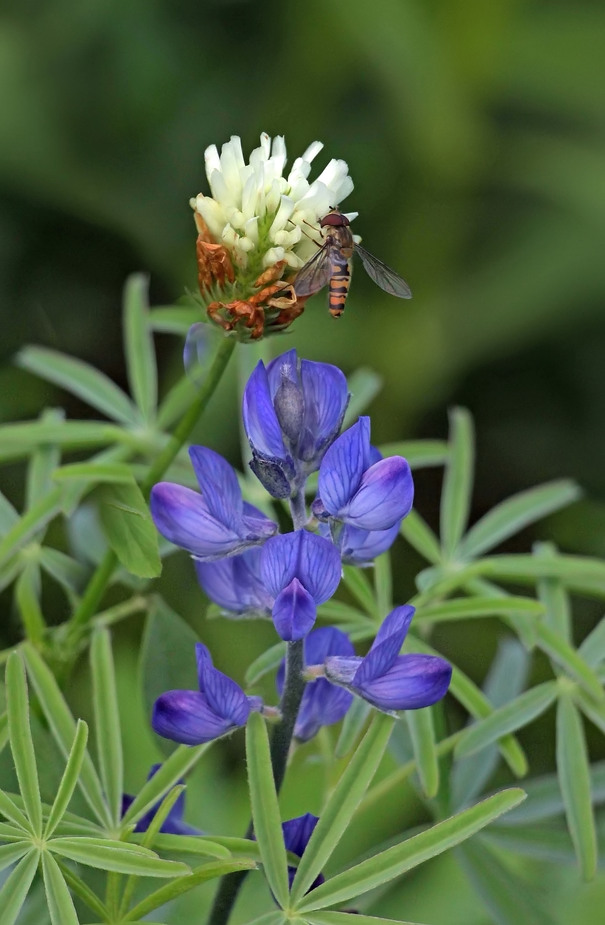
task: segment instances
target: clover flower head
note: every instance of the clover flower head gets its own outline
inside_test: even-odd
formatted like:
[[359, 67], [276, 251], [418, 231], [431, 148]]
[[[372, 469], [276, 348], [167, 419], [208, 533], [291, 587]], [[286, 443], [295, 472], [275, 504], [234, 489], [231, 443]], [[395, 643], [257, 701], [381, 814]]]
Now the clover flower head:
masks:
[[413, 607], [408, 605], [395, 608], [384, 620], [366, 657], [350, 656], [328, 656], [324, 661], [325, 677], [333, 683], [340, 685], [368, 702], [377, 709], [390, 714], [400, 710], [417, 709], [432, 705], [444, 696], [450, 684], [452, 669], [448, 662], [437, 656], [417, 654], [398, 655], [415, 611]]
[[413, 482], [409, 465], [403, 457], [395, 456], [382, 459], [379, 453], [370, 443], [370, 421], [368, 417], [361, 417], [354, 425], [338, 437], [326, 452], [320, 467], [318, 483], [318, 496], [313, 503], [312, 510], [317, 518], [329, 522], [337, 522], [370, 531], [384, 531], [392, 527], [410, 512], [413, 501]]
[[345, 161], [332, 159], [315, 180], [309, 182], [312, 162], [324, 145], [314, 141], [286, 172], [286, 149], [283, 137], [271, 138], [263, 132], [258, 146], [245, 161], [240, 137], [234, 136], [218, 150], [214, 144], [205, 151], [205, 163], [210, 195], [199, 194], [190, 200], [199, 234], [197, 243], [198, 275], [202, 297], [211, 303], [206, 305], [210, 318], [226, 330], [243, 339], [255, 339], [262, 336], [266, 328], [282, 330], [303, 310], [304, 299], [297, 298], [290, 284], [294, 274], [313, 253], [314, 246], [308, 235], [306, 225], [315, 227], [330, 208], [344, 199], [354, 189]]
[[[345, 716], [353, 700], [353, 695], [346, 690], [331, 684], [323, 677], [306, 685], [295, 723], [294, 736], [300, 742], [307, 742], [316, 735], [322, 726], [330, 725], [339, 721]], [[354, 648], [348, 636], [335, 627], [321, 627], [310, 632], [304, 639], [304, 666], [321, 664], [328, 656], [354, 656]], [[279, 666], [276, 678], [277, 693], [282, 694], [285, 680], [285, 659]]]
[[251, 547], [241, 554], [211, 562], [203, 562], [196, 559], [195, 566], [198, 580], [202, 588], [211, 600], [222, 608], [223, 615], [233, 618], [270, 617], [272, 600], [262, 581], [260, 571], [260, 563], [261, 551], [259, 547]]
[[303, 530], [273, 537], [264, 544], [261, 554], [261, 578], [272, 599], [272, 616], [275, 627], [281, 638], [287, 641], [295, 641], [304, 638], [314, 625], [317, 613], [317, 606], [325, 602], [336, 592], [341, 576], [341, 563], [338, 551], [329, 541]]
[[261, 360], [250, 377], [244, 391], [242, 412], [245, 429], [253, 455], [250, 466], [269, 493], [278, 498], [288, 497], [300, 490], [309, 474], [317, 469], [327, 449], [339, 432], [349, 399], [346, 378], [340, 369], [330, 364], [298, 359], [296, 350], [292, 349], [270, 362], [266, 368]]
[[150, 501], [151, 514], [158, 530], [165, 538], [187, 550], [195, 558], [203, 562], [209, 562], [239, 553], [248, 548], [262, 543], [277, 531], [277, 525], [254, 507], [243, 500], [235, 472], [221, 456], [207, 447], [191, 446], [189, 453], [202, 494], [181, 485], [166, 482], [158, 483], [152, 490]]
[[[161, 833], [181, 835], [202, 835], [199, 830], [186, 824], [183, 819], [185, 804], [185, 796], [184, 792], [179, 795], [166, 817], [159, 830]], [[153, 820], [161, 804], [161, 799], [146, 813], [141, 817], [134, 828], [134, 832], [138, 833], [147, 831]], [[122, 817], [134, 801], [135, 797], [125, 793], [122, 797]], [[147, 778], [149, 780], [160, 770], [161, 764], [154, 764], [151, 768]], [[182, 784], [182, 779], [177, 783]]]
[[199, 691], [173, 690], [162, 694], [155, 702], [152, 715], [152, 726], [155, 732], [164, 737], [183, 744], [198, 745], [228, 734], [236, 728], [245, 725], [251, 711], [261, 712], [263, 705], [261, 698], [247, 696], [235, 681], [213, 667], [210, 651], [205, 645], [198, 643], [196, 649]]

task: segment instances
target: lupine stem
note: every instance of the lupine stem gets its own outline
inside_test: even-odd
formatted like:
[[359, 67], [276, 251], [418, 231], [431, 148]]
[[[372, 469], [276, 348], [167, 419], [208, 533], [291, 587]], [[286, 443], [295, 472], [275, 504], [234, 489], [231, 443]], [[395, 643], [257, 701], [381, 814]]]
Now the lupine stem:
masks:
[[[235, 346], [235, 339], [225, 337], [220, 343], [213, 360], [212, 364], [196, 398], [175, 429], [168, 442], [151, 465], [141, 485], [143, 493], [148, 496], [153, 486], [163, 475], [187, 440], [214, 393]], [[99, 606], [117, 564], [117, 558], [113, 550], [109, 549], [94, 574], [79, 605], [68, 624], [66, 638], [69, 648], [74, 651], [87, 625]]]
[[295, 532], [297, 530], [303, 529], [307, 521], [307, 513], [305, 501], [304, 491], [300, 491], [290, 498], [290, 510]]
[[[286, 673], [280, 707], [282, 719], [274, 728], [270, 750], [272, 767], [276, 791], [279, 793], [284, 779], [291, 742], [295, 724], [306, 683], [303, 678], [304, 658], [303, 640], [288, 642], [286, 662]], [[223, 877], [215, 898], [208, 925], [226, 925], [240, 889], [248, 872], [243, 870]], [[245, 836], [250, 838], [253, 832], [251, 823]]]

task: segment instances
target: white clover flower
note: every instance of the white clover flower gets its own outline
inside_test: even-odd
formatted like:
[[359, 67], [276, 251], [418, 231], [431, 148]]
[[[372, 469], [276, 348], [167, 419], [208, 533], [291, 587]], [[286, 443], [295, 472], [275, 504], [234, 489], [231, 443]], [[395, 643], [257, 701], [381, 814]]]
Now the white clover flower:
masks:
[[224, 246], [230, 254], [236, 272], [249, 270], [253, 275], [280, 262], [294, 270], [298, 270], [312, 254], [321, 237], [313, 232], [321, 218], [333, 207], [338, 205], [354, 188], [345, 160], [333, 159], [313, 182], [308, 181], [313, 160], [324, 146], [316, 140], [294, 162], [288, 174], [284, 176], [286, 150], [283, 136], [272, 139], [264, 132], [260, 140], [260, 146], [252, 151], [247, 164], [244, 159], [240, 138], [236, 136], [222, 146], [220, 156], [215, 144], [207, 148], [205, 154], [206, 172], [211, 193], [210, 197], [202, 194], [190, 200], [191, 206], [201, 217], [215, 242]]

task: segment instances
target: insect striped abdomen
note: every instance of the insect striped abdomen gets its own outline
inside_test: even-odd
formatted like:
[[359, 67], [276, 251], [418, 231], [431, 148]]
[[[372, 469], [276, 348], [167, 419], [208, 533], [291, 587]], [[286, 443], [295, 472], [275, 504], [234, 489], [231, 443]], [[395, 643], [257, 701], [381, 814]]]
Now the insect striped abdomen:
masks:
[[343, 313], [350, 285], [350, 272], [349, 261], [346, 259], [338, 259], [333, 254], [332, 267], [332, 271], [329, 284], [329, 308], [330, 314], [334, 317], [338, 317]]

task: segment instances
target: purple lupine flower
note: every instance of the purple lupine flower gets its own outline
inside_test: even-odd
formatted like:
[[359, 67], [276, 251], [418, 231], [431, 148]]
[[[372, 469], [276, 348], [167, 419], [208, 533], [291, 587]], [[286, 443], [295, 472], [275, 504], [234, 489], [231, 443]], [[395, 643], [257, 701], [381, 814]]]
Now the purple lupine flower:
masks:
[[397, 456], [381, 459], [379, 452], [370, 445], [370, 418], [362, 417], [336, 440], [326, 452], [319, 471], [318, 495], [311, 508], [318, 519], [326, 521], [332, 520], [370, 531], [383, 531], [392, 527], [410, 512], [413, 501], [413, 482], [409, 465], [403, 457]]
[[420, 654], [398, 655], [415, 611], [411, 605], [396, 607], [384, 620], [366, 657], [330, 656], [324, 660], [325, 677], [334, 683], [342, 686], [366, 700], [374, 707], [386, 713], [402, 710], [416, 709], [432, 705], [443, 697], [447, 691], [451, 679], [452, 669], [448, 662], [440, 657]]
[[281, 638], [287, 641], [301, 640], [310, 631], [316, 619], [317, 606], [325, 602], [336, 592], [341, 576], [341, 561], [337, 550], [329, 541], [306, 531], [299, 531], [270, 538], [264, 545], [261, 552], [261, 578], [272, 599], [272, 618], [277, 631]]
[[196, 649], [199, 691], [173, 690], [160, 695], [153, 706], [152, 725], [155, 732], [164, 737], [183, 744], [198, 745], [222, 736], [245, 724], [251, 711], [260, 712], [263, 705], [261, 697], [248, 697], [235, 681], [213, 667], [210, 652], [205, 645], [198, 643]]
[[318, 468], [325, 452], [340, 430], [349, 398], [345, 376], [340, 369], [330, 364], [297, 359], [296, 349], [292, 349], [265, 366], [261, 360], [250, 377], [243, 395], [243, 422], [253, 455], [250, 467], [269, 493], [276, 498], [287, 498], [299, 491], [308, 475]]
[[[353, 695], [344, 689], [331, 684], [326, 679], [320, 678], [306, 686], [299, 709], [294, 729], [294, 737], [301, 742], [307, 742], [316, 735], [320, 728], [337, 722], [345, 716], [353, 700]], [[354, 656], [354, 647], [347, 635], [334, 627], [322, 627], [310, 632], [304, 639], [304, 666], [321, 664], [328, 656]], [[276, 684], [280, 697], [283, 691], [285, 676], [285, 659], [279, 666], [276, 678]]]
[[261, 549], [257, 547], [252, 547], [241, 554], [213, 562], [195, 562], [196, 573], [201, 586], [210, 599], [217, 604], [231, 617], [254, 617], [259, 616], [270, 617], [272, 600], [261, 579], [260, 569]]
[[150, 500], [151, 513], [157, 529], [167, 539], [191, 553], [197, 559], [208, 562], [239, 553], [251, 546], [261, 544], [277, 531], [277, 525], [254, 507], [243, 500], [235, 472], [226, 460], [208, 447], [191, 446], [189, 453], [202, 494], [178, 484], [162, 482], [153, 487]]
[[[310, 813], [305, 814], [282, 823], [282, 828], [286, 850], [301, 858], [304, 852], [316, 826], [319, 821], [318, 817]], [[289, 865], [288, 870], [289, 885], [291, 889], [297, 868]], [[309, 892], [325, 881], [324, 875], [320, 873], [311, 886]]]
[[364, 530], [358, 527], [346, 525], [338, 532], [335, 541], [344, 563], [361, 566], [368, 565], [378, 556], [389, 549], [399, 534], [400, 520], [397, 520], [394, 525], [384, 530]]
[[[199, 830], [190, 826], [183, 821], [185, 802], [185, 795], [183, 791], [177, 798], [161, 826], [159, 831], [166, 834], [187, 835], [202, 835]], [[134, 832], [144, 832], [148, 830], [162, 802], [160, 799], [150, 810], [141, 817], [134, 828]], [[136, 797], [125, 793], [122, 797], [122, 817]], [[149, 780], [160, 770], [161, 764], [153, 764], [147, 778]], [[177, 783], [182, 784], [182, 779]]]

